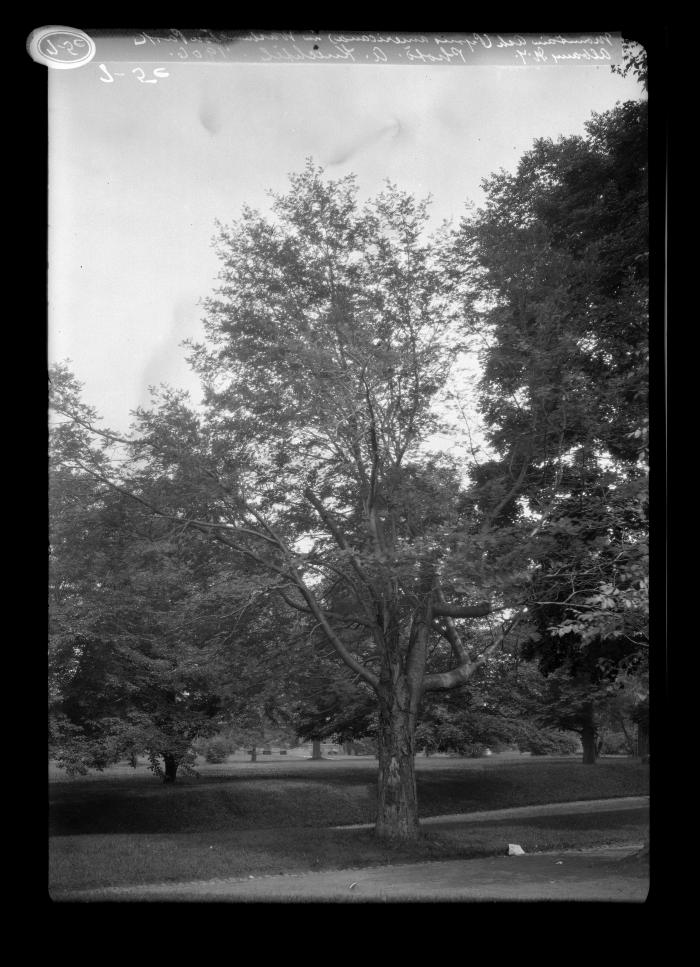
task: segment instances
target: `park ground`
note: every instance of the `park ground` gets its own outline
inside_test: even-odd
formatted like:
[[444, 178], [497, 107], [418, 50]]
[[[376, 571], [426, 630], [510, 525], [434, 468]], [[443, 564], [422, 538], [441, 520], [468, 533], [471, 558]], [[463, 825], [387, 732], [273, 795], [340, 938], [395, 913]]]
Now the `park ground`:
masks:
[[[343, 757], [315, 762], [305, 759], [272, 757], [253, 763], [233, 759], [219, 766], [198, 765], [199, 778], [184, 776], [175, 786], [164, 786], [144, 767], [120, 766], [89, 777], [70, 779], [54, 767], [50, 771], [49, 893], [53, 900], [114, 899], [240, 900], [253, 899], [514, 899], [645, 899], [647, 868], [634, 855], [648, 836], [648, 789], [649, 767], [632, 758], [604, 757], [595, 766], [584, 766], [577, 757], [533, 757], [504, 754], [481, 759], [417, 758], [417, 779], [423, 834], [418, 843], [391, 847], [376, 841], [369, 827], [374, 818], [376, 761], [370, 757]], [[521, 845], [526, 856], [505, 857], [509, 842]], [[498, 883], [506, 870], [508, 885], [504, 893]], [[524, 808], [561, 804], [553, 809]]]

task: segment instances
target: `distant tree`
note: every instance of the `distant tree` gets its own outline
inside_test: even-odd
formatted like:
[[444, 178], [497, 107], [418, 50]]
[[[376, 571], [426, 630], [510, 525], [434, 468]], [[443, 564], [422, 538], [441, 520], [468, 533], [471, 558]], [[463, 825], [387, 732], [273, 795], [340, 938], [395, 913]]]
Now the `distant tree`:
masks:
[[[183, 632], [180, 623], [196, 592], [190, 567], [182, 559], [177, 548], [157, 534], [152, 517], [135, 520], [133, 502], [113, 493], [94, 493], [91, 512], [86, 514], [85, 479], [54, 481], [51, 492], [54, 503], [69, 501], [54, 517], [51, 549], [50, 670], [53, 753], [70, 770], [101, 768], [124, 757], [147, 752], [155, 770], [167, 782], [174, 781], [179, 764], [187, 764], [192, 740], [212, 727], [222, 709], [212, 681], [217, 666], [212, 650]], [[72, 484], [81, 489], [81, 505], [70, 505]]]
[[[233, 568], [217, 546], [173, 529], [144, 504], [149, 492], [169, 485], [152, 467], [140, 470], [139, 501], [103, 477], [105, 451], [88, 441], [86, 431], [74, 419], [67, 421], [58, 412], [51, 434], [50, 627], [50, 748], [57, 761], [72, 772], [103, 767], [120, 759], [146, 752], [154, 771], [167, 782], [174, 782], [179, 768], [192, 768], [194, 739], [214, 733], [231, 715], [269, 702], [270, 672], [276, 661], [264, 659], [279, 635], [274, 614], [261, 608], [251, 622], [251, 606], [261, 594], [252, 570]], [[72, 399], [72, 415], [86, 422], [96, 417], [79, 403], [77, 384], [65, 368], [53, 371], [54, 392], [59, 392], [64, 406]]]

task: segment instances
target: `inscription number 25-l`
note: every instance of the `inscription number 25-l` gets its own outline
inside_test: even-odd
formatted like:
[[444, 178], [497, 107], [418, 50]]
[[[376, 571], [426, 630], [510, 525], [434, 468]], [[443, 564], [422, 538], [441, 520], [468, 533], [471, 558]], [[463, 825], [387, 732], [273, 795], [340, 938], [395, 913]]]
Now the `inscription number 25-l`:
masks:
[[[152, 70], [153, 78], [147, 78], [144, 70], [140, 67], [135, 67], [130, 71], [140, 83], [155, 84], [161, 79], [169, 77], [169, 72], [164, 68], [156, 68]], [[99, 67], [103, 74], [99, 79], [105, 83], [114, 83], [114, 77], [102, 62]], [[115, 72], [115, 76], [124, 76], [124, 72]]]

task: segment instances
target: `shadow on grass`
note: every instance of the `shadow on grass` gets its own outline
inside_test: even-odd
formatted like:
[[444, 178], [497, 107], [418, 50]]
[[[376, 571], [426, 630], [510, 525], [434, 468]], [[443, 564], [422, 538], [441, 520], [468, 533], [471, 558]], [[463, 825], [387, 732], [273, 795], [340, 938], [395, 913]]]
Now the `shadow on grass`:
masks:
[[[153, 777], [79, 780], [51, 784], [50, 794], [50, 831], [53, 836], [115, 834], [186, 833], [285, 827], [303, 828], [372, 823], [376, 814], [376, 763], [353, 764], [351, 769], [334, 763], [295, 764], [295, 768], [253, 769], [199, 779], [191, 778], [167, 787]], [[477, 767], [467, 759], [460, 770], [458, 762], [417, 773], [419, 807], [422, 817], [548, 803], [648, 794], [648, 768], [633, 760], [600, 762], [592, 767], [570, 760], [546, 760]]]

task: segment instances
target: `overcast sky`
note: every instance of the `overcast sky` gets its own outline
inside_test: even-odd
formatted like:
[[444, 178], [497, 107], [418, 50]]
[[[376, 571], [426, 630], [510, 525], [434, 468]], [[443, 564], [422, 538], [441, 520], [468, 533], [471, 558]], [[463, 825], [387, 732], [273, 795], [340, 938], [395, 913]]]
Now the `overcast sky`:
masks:
[[71, 360], [71, 369], [85, 385], [84, 399], [104, 416], [107, 427], [127, 429], [130, 410], [149, 402], [148, 384], [168, 383], [189, 389], [197, 402], [198, 383], [189, 371], [180, 341], [201, 335], [201, 300], [214, 290], [219, 265], [211, 245], [215, 220], [231, 221], [245, 203], [264, 209], [269, 205], [265, 190], [284, 191], [289, 173], [300, 170], [310, 155], [334, 178], [355, 172], [363, 197], [377, 192], [386, 178], [419, 195], [432, 194], [435, 220], [463, 214], [465, 201], [481, 202], [480, 180], [500, 168], [512, 170], [535, 138], [579, 134], [590, 115], [640, 95], [638, 83], [612, 74], [608, 66], [524, 67], [344, 65], [338, 64], [168, 64], [168, 77], [149, 85], [138, 82], [129, 65], [106, 65], [107, 70], [125, 70], [125, 77], [110, 76], [95, 62], [77, 70], [49, 70], [49, 360]]

